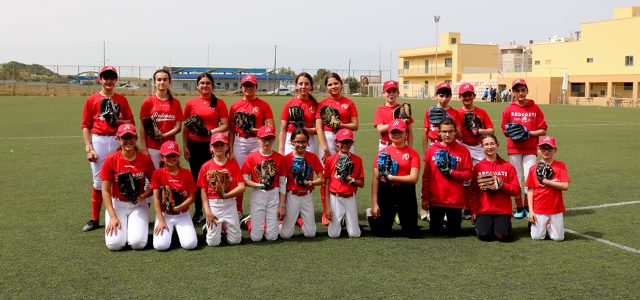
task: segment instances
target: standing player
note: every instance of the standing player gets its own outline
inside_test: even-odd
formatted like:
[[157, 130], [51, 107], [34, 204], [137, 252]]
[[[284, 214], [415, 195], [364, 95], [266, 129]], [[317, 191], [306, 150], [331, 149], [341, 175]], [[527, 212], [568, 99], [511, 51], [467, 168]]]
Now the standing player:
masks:
[[279, 152], [284, 155], [293, 151], [294, 147], [290, 142], [291, 134], [296, 127], [304, 128], [310, 136], [309, 144], [307, 151], [315, 152], [317, 148], [315, 135], [317, 135], [316, 121], [316, 114], [318, 105], [315, 99], [311, 93], [313, 89], [313, 83], [312, 76], [305, 71], [297, 75], [295, 82], [298, 95], [285, 103], [281, 115], [281, 123], [279, 135]]
[[374, 114], [374, 122], [373, 126], [376, 128], [380, 135], [378, 148], [379, 151], [385, 148], [392, 143], [391, 139], [389, 137], [389, 125], [392, 120], [396, 119], [396, 111], [404, 110], [406, 113], [407, 131], [407, 141], [408, 145], [413, 145], [413, 138], [412, 125], [414, 121], [410, 113], [405, 110], [403, 106], [397, 103], [397, 99], [399, 95], [398, 82], [390, 80], [383, 83], [383, 91], [386, 100], [385, 103], [377, 108]]
[[122, 95], [115, 92], [114, 88], [118, 80], [118, 75], [116, 69], [111, 66], [105, 66], [100, 70], [99, 77], [101, 85], [101, 90], [87, 98], [83, 109], [82, 126], [82, 134], [85, 145], [86, 158], [90, 163], [92, 174], [93, 186], [91, 200], [92, 198], [92, 214], [91, 219], [83, 226], [83, 231], [90, 231], [99, 228], [100, 213], [103, 201], [101, 189], [102, 185], [100, 174], [104, 160], [110, 154], [116, 151], [119, 145], [116, 136], [118, 126], [127, 123], [134, 124], [134, 118], [127, 99]]
[[339, 238], [342, 228], [341, 223], [344, 218], [349, 237], [359, 237], [361, 233], [359, 226], [356, 202], [356, 189], [364, 187], [364, 174], [362, 160], [360, 157], [350, 152], [350, 150], [354, 142], [353, 134], [351, 130], [345, 128], [338, 131], [336, 135], [336, 141], [339, 152], [329, 157], [325, 162], [324, 169], [325, 185], [327, 189], [325, 193], [330, 195], [330, 200], [327, 206], [326, 215], [329, 220], [328, 231], [329, 238]]
[[[252, 241], [261, 241], [264, 237], [269, 241], [273, 241], [277, 239], [278, 235], [278, 222], [279, 218], [278, 209], [280, 202], [284, 204], [286, 195], [286, 172], [284, 168], [284, 159], [281, 153], [272, 151], [272, 146], [275, 140], [275, 127], [268, 125], [260, 127], [258, 134], [260, 146], [259, 150], [248, 155], [242, 167], [242, 174], [247, 187], [251, 187], [250, 206], [250, 218], [252, 219], [247, 221], [247, 225]], [[251, 227], [252, 221], [256, 222], [257, 226]]]
[[[219, 246], [221, 242], [222, 227], [224, 226], [227, 236], [227, 242], [232, 245], [239, 244], [241, 240], [240, 221], [237, 212], [237, 207], [235, 198], [243, 193], [245, 189], [245, 184], [241, 174], [240, 169], [236, 161], [227, 158], [226, 154], [229, 149], [228, 139], [226, 135], [218, 132], [212, 135], [210, 144], [213, 157], [201, 167], [197, 183], [200, 188], [203, 205], [206, 215], [206, 241], [209, 246]], [[219, 178], [217, 174], [223, 174]]]
[[[515, 167], [518, 174], [519, 181], [523, 187], [527, 179], [529, 169], [535, 164], [536, 158], [536, 146], [538, 142], [538, 136], [545, 136], [548, 127], [543, 112], [533, 100], [527, 99], [528, 89], [526, 82], [522, 79], [515, 79], [512, 84], [512, 88], [514, 92], [514, 101], [503, 111], [501, 125], [503, 133], [509, 138], [507, 141], [507, 149], [510, 163]], [[516, 196], [515, 201], [517, 209], [513, 216], [517, 219], [521, 219], [529, 215], [529, 210], [527, 206], [523, 207], [523, 198]], [[524, 190], [525, 196], [527, 193], [526, 186]]]
[[[154, 230], [153, 245], [156, 250], [163, 251], [169, 249], [174, 229], [177, 233], [182, 248], [188, 250], [194, 249], [197, 245], [197, 238], [195, 229], [189, 213], [189, 207], [193, 203], [197, 189], [190, 171], [187, 169], [180, 167], [179, 162], [180, 153], [178, 145], [175, 141], [167, 141], [162, 144], [160, 151], [161, 155], [161, 159], [164, 164], [163, 168], [155, 170], [149, 186], [153, 191], [154, 206], [156, 217]], [[166, 202], [167, 197], [174, 200], [174, 203]]]
[[446, 216], [446, 231], [454, 237], [460, 234], [462, 211], [465, 204], [463, 186], [463, 182], [471, 179], [472, 173], [472, 163], [469, 151], [457, 142], [455, 137], [457, 130], [455, 120], [446, 117], [439, 125], [440, 141], [435, 142], [426, 152], [424, 157], [425, 167], [422, 180], [422, 209], [430, 211], [430, 231], [435, 234], [442, 234], [444, 227], [444, 221]]
[[457, 110], [449, 105], [452, 95], [452, 91], [451, 87], [448, 83], [444, 82], [436, 86], [435, 99], [437, 102], [436, 106], [433, 106], [425, 112], [422, 140], [422, 149], [424, 153], [432, 143], [441, 139], [439, 134], [438, 127], [439, 123], [445, 118], [448, 117], [454, 120], [458, 129], [456, 136], [460, 136], [460, 130], [462, 122], [462, 118]]
[[[141, 151], [146, 154], [149, 154], [156, 168], [159, 168], [160, 154], [160, 148], [162, 144], [167, 141], [175, 141], [175, 137], [181, 130], [181, 124], [184, 119], [181, 105], [179, 100], [173, 97], [169, 89], [171, 82], [171, 77], [168, 71], [161, 69], [154, 72], [153, 77], [154, 83], [156, 87], [156, 92], [142, 102], [140, 113], [140, 117], [144, 130], [140, 131], [141, 138]], [[160, 131], [153, 135], [146, 134], [153, 131], [154, 122]]]
[[107, 213], [105, 217], [105, 242], [108, 249], [116, 251], [122, 249], [127, 243], [135, 250], [141, 250], [146, 246], [148, 235], [149, 208], [150, 202], [147, 198], [151, 195], [152, 189], [144, 190], [145, 180], [150, 180], [155, 169], [149, 156], [136, 150], [137, 135], [136, 130], [133, 124], [121, 124], [117, 130], [118, 141], [121, 149], [109, 155], [105, 160], [100, 175], [102, 182], [102, 195]]
[[[268, 103], [256, 96], [257, 85], [258, 86], [256, 77], [251, 74], [246, 74], [241, 81], [241, 85], [243, 97], [232, 104], [229, 113], [231, 120], [228, 133], [230, 146], [229, 158], [236, 161], [238, 165], [242, 166], [247, 155], [258, 150], [260, 147], [256, 136], [259, 127], [266, 125], [275, 126], [273, 113]], [[241, 218], [243, 210], [243, 195], [240, 193], [236, 199], [238, 214]]]
[[[312, 192], [315, 186], [321, 185], [324, 181], [323, 168], [318, 156], [312, 152], [306, 151], [308, 145], [309, 135], [303, 128], [296, 128], [291, 135], [291, 142], [295, 147], [294, 151], [288, 154], [284, 158], [284, 165], [287, 173], [286, 194], [286, 200], [279, 203], [279, 215], [285, 215], [280, 231], [280, 237], [284, 239], [289, 239], [293, 234], [296, 221], [300, 215], [302, 222], [302, 232], [305, 237], [314, 237], [316, 233], [316, 228]], [[314, 172], [317, 175], [317, 179], [313, 179]]]
[[374, 163], [374, 169], [371, 194], [372, 198], [371, 217], [370, 219], [368, 210], [366, 214], [373, 234], [377, 236], [387, 236], [391, 234], [394, 218], [398, 214], [403, 235], [410, 238], [415, 238], [419, 236], [419, 231], [417, 225], [417, 213], [416, 184], [419, 178], [420, 162], [419, 154], [410, 146], [406, 144], [407, 132], [407, 126], [404, 120], [396, 119], [389, 124], [389, 134], [392, 144], [379, 152]]
[[[196, 85], [199, 92], [199, 96], [191, 99], [185, 104], [184, 114], [185, 118], [198, 116], [203, 121], [209, 132], [197, 132], [191, 131], [185, 124], [182, 136], [182, 144], [185, 158], [189, 163], [194, 181], [197, 181], [197, 177], [199, 173], [201, 166], [212, 158], [210, 150], [210, 143], [211, 135], [221, 132], [226, 133], [228, 129], [228, 112], [227, 107], [223, 99], [217, 98], [213, 93], [214, 78], [211, 74], [204, 72], [199, 75], [196, 80]], [[194, 223], [203, 223], [205, 220], [203, 216], [202, 203], [203, 203], [198, 191], [194, 200], [195, 204], [195, 210], [192, 219]]]
[[527, 194], [529, 207], [531, 208], [531, 213], [528, 220], [531, 224], [531, 237], [535, 240], [540, 240], [544, 239], [547, 233], [552, 240], [561, 242], [564, 238], [563, 213], [566, 211], [563, 200], [562, 192], [568, 190], [570, 181], [565, 163], [552, 159], [557, 151], [557, 147], [555, 139], [549, 135], [541, 138], [537, 148], [538, 152], [541, 157], [541, 162], [531, 167], [529, 173], [526, 184], [528, 188]]

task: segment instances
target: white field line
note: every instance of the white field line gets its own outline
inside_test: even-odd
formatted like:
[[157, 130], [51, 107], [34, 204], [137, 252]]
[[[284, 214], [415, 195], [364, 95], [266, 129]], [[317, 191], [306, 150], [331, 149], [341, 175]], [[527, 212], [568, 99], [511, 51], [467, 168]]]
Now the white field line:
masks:
[[587, 206], [581, 207], [568, 208], [565, 210], [570, 211], [575, 211], [593, 209], [612, 207], [625, 205], [640, 204], [640, 200], [636, 200], [638, 201], [631, 201], [614, 203], [610, 203], [598, 205]]
[[605, 244], [611, 246], [627, 251], [637, 254], [640, 254], [640, 249], [638, 249], [612, 242], [608, 240], [603, 239], [589, 235], [585, 234], [572, 230], [568, 228], [565, 228], [565, 231], [572, 234], [585, 238], [600, 242]]
[[82, 138], [81, 134], [77, 136], [41, 136], [21, 137], [0, 137], [0, 140], [20, 140], [39, 139], [57, 139], [76, 138]]

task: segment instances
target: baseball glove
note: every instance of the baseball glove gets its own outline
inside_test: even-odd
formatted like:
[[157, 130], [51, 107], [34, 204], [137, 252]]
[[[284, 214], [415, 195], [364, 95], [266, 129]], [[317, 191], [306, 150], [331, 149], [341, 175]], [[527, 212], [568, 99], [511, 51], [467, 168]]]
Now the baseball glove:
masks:
[[102, 98], [100, 105], [100, 115], [111, 127], [115, 127], [115, 122], [119, 119], [120, 111], [120, 105], [116, 103], [110, 98]]
[[163, 134], [154, 118], [152, 117], [142, 118], [142, 124], [146, 134], [148, 136], [152, 139], [156, 140], [160, 140]]
[[503, 183], [502, 179], [490, 173], [486, 173], [478, 176], [477, 181], [478, 185], [481, 190], [498, 190], [502, 188], [502, 183]]
[[541, 185], [542, 185], [543, 178], [544, 179], [549, 179], [553, 176], [554, 172], [551, 166], [549, 166], [551, 165], [546, 163], [541, 161], [542, 162], [539, 162], [536, 168], [536, 176]]
[[266, 160], [261, 163], [255, 166], [254, 170], [255, 174], [258, 179], [260, 184], [261, 184], [263, 189], [270, 187], [272, 183], [276, 177], [276, 164], [274, 160]]
[[184, 200], [184, 195], [178, 191], [171, 189], [168, 185], [164, 185], [161, 189], [161, 206], [165, 211], [170, 213], [173, 212], [174, 208], [182, 204]]
[[429, 113], [428, 112], [429, 120], [430, 124], [436, 126], [437, 126], [448, 116], [446, 112], [443, 108], [434, 106], [430, 106]]
[[116, 175], [116, 180], [118, 184], [118, 188], [121, 195], [123, 196], [132, 203], [135, 204], [137, 203], [137, 199], [140, 194], [140, 180], [135, 178], [131, 172], [127, 171], [128, 172], [123, 172]]
[[207, 182], [209, 183], [209, 187], [216, 193], [220, 196], [229, 191], [229, 189], [231, 178], [229, 173], [224, 170], [211, 170], [206, 173]]
[[352, 175], [354, 169], [354, 165], [352, 161], [350, 156], [347, 154], [340, 154], [336, 163], [336, 172], [342, 182], [347, 182], [347, 177]]
[[480, 118], [474, 113], [468, 113], [464, 115], [464, 124], [467, 128], [474, 136], [478, 136], [479, 135], [479, 131], [482, 127], [482, 122]]
[[288, 118], [289, 124], [293, 124], [296, 128], [303, 128], [304, 126], [304, 112], [300, 106], [289, 106], [288, 110], [289, 116]]
[[304, 186], [304, 181], [310, 180], [312, 174], [312, 169], [304, 158], [300, 157], [294, 157], [293, 162], [291, 169], [292, 174], [297, 184]]
[[190, 132], [198, 136], [210, 136], [211, 134], [210, 130], [207, 127], [203, 120], [196, 114], [194, 114], [194, 115], [185, 119], [184, 123], [186, 127], [190, 130]]
[[435, 163], [438, 168], [445, 176], [449, 176], [451, 175], [451, 171], [455, 169], [457, 165], [457, 161], [448, 151], [443, 149], [438, 149], [440, 150], [436, 150], [436, 161]]
[[248, 113], [240, 111], [239, 112], [235, 112], [234, 117], [235, 125], [239, 128], [248, 136], [252, 135], [251, 130], [253, 128], [255, 128], [256, 124], [255, 115]]
[[530, 137], [530, 133], [528, 129], [523, 125], [518, 123], [514, 123], [512, 122], [507, 124], [506, 123], [505, 130], [506, 134], [514, 141], [522, 141], [527, 139]]
[[408, 103], [403, 103], [403, 104], [394, 109], [393, 115], [395, 120], [396, 119], [401, 119], [406, 121], [404, 122], [408, 122], [412, 114], [411, 107], [412, 106]]
[[322, 122], [327, 126], [333, 129], [333, 131], [337, 131], [339, 128], [340, 123], [341, 125], [340, 117], [338, 111], [334, 108], [330, 106], [325, 106], [321, 108], [320, 113]]
[[386, 182], [388, 181], [388, 175], [397, 175], [398, 168], [398, 164], [391, 158], [390, 154], [382, 152], [383, 153], [379, 153], [377, 162], [378, 164], [378, 169], [381, 181]]

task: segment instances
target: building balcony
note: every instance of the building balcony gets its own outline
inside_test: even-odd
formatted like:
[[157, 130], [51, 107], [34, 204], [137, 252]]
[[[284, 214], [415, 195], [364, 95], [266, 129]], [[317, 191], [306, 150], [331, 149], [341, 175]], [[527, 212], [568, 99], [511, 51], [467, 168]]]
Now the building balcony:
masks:
[[[436, 68], [432, 67], [425, 70], [425, 68], [420, 68], [398, 69], [398, 76], [409, 77], [427, 77], [436, 76]], [[452, 67], [437, 67], [437, 76], [450, 76], [452, 71]]]

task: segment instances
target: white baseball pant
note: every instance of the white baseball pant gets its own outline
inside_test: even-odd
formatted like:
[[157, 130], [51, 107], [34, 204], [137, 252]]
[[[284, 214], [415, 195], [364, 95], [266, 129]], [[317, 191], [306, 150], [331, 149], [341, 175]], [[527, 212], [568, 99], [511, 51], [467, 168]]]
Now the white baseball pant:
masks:
[[[250, 237], [252, 241], [257, 242], [262, 240], [264, 235], [268, 241], [273, 241], [277, 239], [279, 230], [278, 225], [278, 218], [279, 192], [278, 188], [275, 188], [268, 191], [257, 189], [252, 189], [250, 197], [250, 210], [252, 226], [251, 228]], [[265, 222], [266, 224], [266, 233], [265, 230]]]
[[233, 148], [234, 157], [239, 166], [242, 167], [244, 161], [249, 154], [258, 150], [259, 150], [260, 146], [258, 142], [258, 137], [252, 137], [246, 138], [236, 135], [235, 138]]
[[[286, 134], [284, 151], [283, 155], [286, 155], [294, 151], [294, 147], [291, 142], [291, 133], [287, 132]], [[317, 149], [316, 138], [315, 136], [310, 136], [310, 138], [308, 142], [308, 147], [307, 145], [306, 151], [312, 152], [316, 150]]]
[[160, 168], [159, 167], [160, 160], [161, 154], [159, 149], [155, 149], [147, 148], [149, 155], [156, 169]]
[[92, 134], [92, 144], [98, 158], [96, 162], [90, 162], [92, 172], [92, 176], [93, 186], [96, 190], [101, 190], [102, 186], [102, 181], [100, 178], [100, 174], [105, 158], [110, 154], [115, 152], [119, 146], [118, 140], [116, 136], [104, 136], [100, 135]]
[[298, 196], [287, 192], [286, 211], [286, 215], [280, 228], [280, 238], [287, 239], [291, 238], [294, 232], [294, 227], [299, 216], [301, 217], [303, 222], [302, 231], [304, 236], [310, 238], [315, 236], [316, 232], [316, 228], [314, 211], [312, 193], [310, 193], [304, 196]]
[[[474, 166], [483, 159], [485, 158], [485, 155], [480, 144], [473, 146], [460, 142], [458, 142], [462, 145], [466, 147], [469, 151], [471, 155], [472, 161], [472, 166]], [[467, 180], [469, 181], [464, 181], [463, 184], [464, 187], [469, 187], [471, 184], [471, 179]]]
[[[153, 240], [153, 246], [155, 250], [162, 251], [169, 249], [174, 229], [176, 230], [182, 248], [188, 250], [194, 249], [197, 245], [197, 235], [192, 221], [191, 216], [187, 211], [176, 215], [172, 215], [164, 213], [163, 214], [164, 219], [169, 231], [163, 230], [159, 236], [154, 233]], [[156, 217], [154, 229], [159, 221]]]
[[550, 238], [555, 241], [560, 241], [564, 240], [564, 232], [563, 217], [563, 213], [559, 213], [550, 215], [544, 214], [535, 214], [536, 222], [532, 224], [530, 233], [533, 240], [543, 240], [545, 237], [548, 230]]
[[[520, 184], [523, 189], [524, 195], [527, 195], [528, 189], [526, 186], [526, 181], [529, 173], [529, 169], [536, 164], [536, 155], [511, 154], [509, 156], [509, 162], [515, 167]], [[526, 206], [526, 202], [524, 205]]]
[[361, 233], [358, 218], [355, 195], [347, 198], [340, 197], [330, 193], [330, 203], [333, 214], [328, 226], [328, 235], [332, 238], [339, 238], [342, 228], [341, 221], [344, 217], [346, 224], [347, 232], [350, 237], [360, 237]]
[[[129, 202], [125, 202], [112, 198], [113, 207], [120, 224], [120, 228], [110, 235], [106, 235], [106, 226], [105, 229], [105, 242], [108, 249], [114, 251], [121, 250], [126, 244], [130, 245], [133, 250], [142, 250], [146, 245], [148, 237], [149, 203], [149, 201], [139, 201], [135, 204]], [[108, 212], [105, 215], [105, 224], [109, 224], [111, 216]]]
[[210, 208], [212, 212], [217, 218], [216, 224], [208, 228], [206, 236], [206, 243], [210, 246], [219, 246], [221, 242], [221, 238], [222, 224], [224, 224], [226, 230], [227, 242], [232, 245], [241, 243], [241, 233], [235, 198], [230, 199], [208, 199]]

